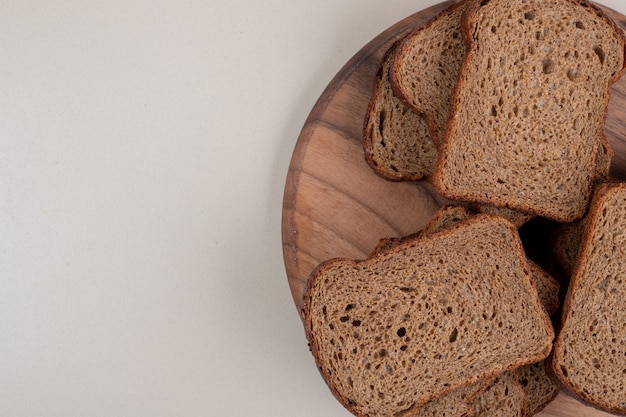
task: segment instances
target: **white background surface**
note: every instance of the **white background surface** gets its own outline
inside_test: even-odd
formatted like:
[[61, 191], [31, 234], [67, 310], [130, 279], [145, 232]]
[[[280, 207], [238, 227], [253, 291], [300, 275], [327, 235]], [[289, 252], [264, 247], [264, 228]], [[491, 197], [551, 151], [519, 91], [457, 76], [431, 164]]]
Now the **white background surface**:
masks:
[[[162, 2], [135, 1], [51, 2], [5, 0], [0, 6], [0, 416], [349, 416], [333, 398], [314, 366], [290, 293], [283, 264], [280, 231], [283, 187], [291, 154], [304, 120], [327, 84], [346, 61], [376, 35], [403, 18], [437, 2], [432, 0], [234, 1], [217, 0]], [[626, 14], [626, 2], [605, 0], [604, 4]]]

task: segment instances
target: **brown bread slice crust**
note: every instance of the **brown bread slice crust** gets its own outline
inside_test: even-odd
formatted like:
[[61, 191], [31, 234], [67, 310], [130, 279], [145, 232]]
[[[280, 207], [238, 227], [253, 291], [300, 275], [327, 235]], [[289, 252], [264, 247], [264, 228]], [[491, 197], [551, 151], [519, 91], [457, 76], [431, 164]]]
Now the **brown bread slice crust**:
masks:
[[548, 315], [552, 316], [558, 309], [560, 305], [560, 301], [559, 296], [560, 286], [559, 282], [540, 266], [528, 258], [529, 267], [535, 283], [540, 300]]
[[582, 216], [585, 212], [597, 166], [598, 147], [605, 142], [603, 128], [607, 110], [610, 86], [621, 74], [624, 64], [624, 36], [621, 30], [597, 8], [582, 0], [474, 0], [468, 9], [463, 22], [463, 32], [470, 47], [458, 78], [443, 148], [433, 179], [435, 186], [442, 195], [453, 199], [495, 204], [533, 213], [556, 221], [571, 221]]
[[564, 304], [561, 330], [555, 344], [551, 366], [557, 378], [571, 393], [594, 406], [613, 413], [626, 415], [626, 303], [626, 237], [624, 233], [626, 214], [626, 184], [604, 184], [597, 187], [586, 218], [577, 261]]
[[[308, 340], [319, 369], [332, 391], [342, 404], [357, 416], [391, 416], [414, 412], [428, 401], [464, 386], [513, 368], [544, 359], [551, 349], [553, 329], [534, 289], [517, 231], [511, 223], [498, 217], [480, 215], [448, 230], [408, 241], [363, 261], [337, 259], [324, 262], [310, 276], [304, 295], [303, 317]], [[513, 333], [520, 336], [512, 339], [508, 336]]]
[[[509, 400], [513, 407], [506, 409], [506, 414], [497, 414], [501, 417], [505, 415], [514, 415], [525, 407], [524, 416], [531, 416], [539, 412], [557, 396], [560, 390], [545, 371], [545, 360], [533, 364], [525, 365], [519, 368], [519, 380], [523, 388], [523, 395], [515, 389]], [[548, 315], [553, 315], [557, 310], [560, 304], [559, 294], [560, 286], [559, 282], [533, 261], [528, 260], [529, 265], [540, 300]], [[473, 216], [472, 212], [461, 206], [450, 206], [441, 208], [422, 231], [430, 230], [434, 232], [441, 231]], [[462, 393], [453, 392], [437, 400], [432, 401], [420, 410], [418, 416], [463, 416], [464, 407], [459, 405], [452, 406]], [[477, 400], [485, 409], [495, 413], [499, 413], [503, 410], [497, 406], [509, 393], [492, 387]], [[511, 213], [506, 209], [504, 213], [515, 219], [523, 213]], [[501, 380], [497, 381], [502, 384]]]
[[505, 372], [499, 375], [491, 386], [490, 386], [480, 395], [471, 402], [473, 417], [524, 417], [526, 409], [526, 394], [520, 380], [520, 371], [518, 369]]
[[376, 79], [373, 96], [370, 101], [364, 125], [364, 152], [366, 161], [373, 170], [381, 176], [387, 179], [397, 181], [406, 180], [415, 181], [432, 175], [438, 152], [432, 140], [424, 117], [414, 112], [395, 96], [390, 85], [389, 76], [391, 62], [397, 49], [396, 43], [387, 52], [383, 60]]

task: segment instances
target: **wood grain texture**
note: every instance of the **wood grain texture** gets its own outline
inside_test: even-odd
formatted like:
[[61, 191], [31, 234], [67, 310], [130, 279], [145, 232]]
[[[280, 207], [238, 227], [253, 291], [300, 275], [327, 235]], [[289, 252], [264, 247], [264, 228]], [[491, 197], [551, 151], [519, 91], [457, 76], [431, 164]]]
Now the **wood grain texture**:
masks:
[[[400, 237], [419, 231], [446, 200], [437, 194], [431, 184], [425, 181], [415, 182], [391, 182], [376, 175], [365, 162], [362, 144], [363, 123], [368, 103], [372, 94], [376, 73], [385, 52], [391, 44], [425, 23], [454, 2], [450, 0], [417, 13], [399, 22], [382, 33], [362, 48], [340, 71], [329, 84], [311, 111], [296, 142], [284, 190], [282, 230], [284, 260], [289, 284], [296, 307], [299, 313], [306, 281], [313, 269], [321, 262], [334, 257], [365, 258], [383, 237]], [[626, 179], [626, 75], [613, 86], [605, 130], [608, 139], [615, 152], [610, 174], [621, 179]], [[580, 416], [599, 417], [610, 415], [584, 405], [561, 393], [539, 416], [565, 417]], [[604, 7], [605, 12], [626, 32], [626, 16]]]

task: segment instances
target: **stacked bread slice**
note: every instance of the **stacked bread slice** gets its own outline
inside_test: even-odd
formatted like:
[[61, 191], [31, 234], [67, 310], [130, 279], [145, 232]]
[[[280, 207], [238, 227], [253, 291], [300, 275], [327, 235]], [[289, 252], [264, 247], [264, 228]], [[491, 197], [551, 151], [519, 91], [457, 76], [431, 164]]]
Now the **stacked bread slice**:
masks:
[[356, 415], [412, 415], [428, 402], [461, 388], [499, 375], [505, 371], [544, 360], [551, 350], [554, 334], [549, 318], [540, 301], [515, 226], [498, 216], [480, 215], [437, 233], [408, 239], [363, 261], [336, 259], [323, 263], [311, 275], [305, 293], [303, 316], [311, 349], [322, 374], [339, 400]]
[[[559, 393], [559, 388], [547, 375], [544, 360], [536, 363], [523, 366], [516, 370], [506, 372], [501, 376], [483, 381], [455, 391], [427, 403], [416, 416], [476, 416], [497, 415], [502, 416], [532, 415], [544, 408]], [[527, 259], [529, 269], [542, 306], [548, 315], [554, 314], [559, 306], [559, 293], [560, 283], [532, 260]], [[438, 233], [461, 223], [473, 217], [473, 213], [463, 206], [444, 206], [435, 214], [431, 220], [421, 231], [410, 238]], [[381, 251], [390, 249], [406, 240], [385, 238], [381, 240], [369, 258]], [[454, 410], [450, 404], [456, 404]], [[458, 400], [462, 395], [463, 401]]]
[[582, 229], [572, 277], [565, 300], [561, 328], [557, 338], [552, 359], [552, 367], [558, 380], [569, 391], [583, 400], [595, 406], [617, 414], [626, 415], [626, 306], [624, 302], [626, 298], [626, 236], [624, 228], [626, 217], [626, 183], [608, 183], [597, 187]]
[[434, 182], [441, 193], [451, 198], [489, 203], [519, 209], [559, 221], [571, 221], [582, 216], [586, 210], [595, 174], [599, 147], [606, 142], [603, 131], [610, 87], [620, 74], [624, 64], [624, 46], [623, 33], [594, 7], [581, 1], [555, 0], [472, 1], [463, 21], [468, 49], [453, 95], [440, 161], [435, 169]]
[[[369, 166], [387, 180], [431, 181], [439, 194], [457, 204], [442, 208], [424, 229], [406, 237], [384, 237], [365, 260], [331, 259], [316, 267], [306, 285], [302, 314], [309, 344], [319, 370], [337, 399], [356, 416], [531, 416], [556, 397], [560, 387], [601, 409], [626, 415], [626, 310], [621, 302], [626, 295], [626, 236], [621, 233], [626, 215], [626, 184], [607, 179], [613, 152], [603, 132], [611, 85], [624, 71], [626, 43], [623, 32], [598, 8], [585, 0], [461, 0], [387, 50], [379, 71], [364, 126], [364, 153]], [[550, 318], [560, 306], [559, 283], [543, 267], [527, 257], [518, 229], [534, 218], [563, 224], [551, 243], [554, 259], [572, 278], [562, 310], [563, 327], [558, 326], [554, 352], [552, 346], [555, 333]]]

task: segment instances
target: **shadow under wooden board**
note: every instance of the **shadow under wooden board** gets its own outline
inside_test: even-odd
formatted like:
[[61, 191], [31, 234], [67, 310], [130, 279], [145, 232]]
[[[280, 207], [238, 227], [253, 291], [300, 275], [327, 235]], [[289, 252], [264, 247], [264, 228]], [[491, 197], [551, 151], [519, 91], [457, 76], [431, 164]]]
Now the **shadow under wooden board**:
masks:
[[[456, 1], [447, 1], [421, 11], [399, 22], [382, 33], [366, 45], [344, 66], [327, 87], [310, 113], [299, 136], [292, 156], [284, 192], [282, 230], [284, 259], [289, 283], [296, 308], [300, 310], [305, 284], [309, 275], [318, 264], [331, 258], [342, 257], [361, 259], [366, 257], [382, 237], [400, 237], [419, 231], [446, 202], [427, 181], [411, 182], [392, 182], [377, 176], [365, 162], [362, 145], [362, 133], [365, 114], [373, 89], [375, 77], [383, 56], [389, 46], [416, 28], [420, 27]], [[626, 75], [613, 86], [605, 130], [609, 142], [615, 153], [611, 168], [611, 175], [626, 180]], [[537, 416], [571, 417], [575, 416], [598, 417], [611, 415], [586, 406], [562, 393]], [[626, 32], [626, 16], [602, 6], [605, 12]]]

